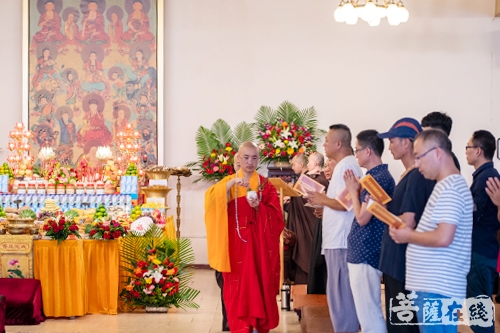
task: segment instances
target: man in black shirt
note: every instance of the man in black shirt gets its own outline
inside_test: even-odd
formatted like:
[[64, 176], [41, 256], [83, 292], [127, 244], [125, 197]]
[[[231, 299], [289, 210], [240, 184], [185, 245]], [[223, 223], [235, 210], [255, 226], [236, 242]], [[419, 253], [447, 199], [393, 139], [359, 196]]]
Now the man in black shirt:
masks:
[[[407, 226], [415, 228], [421, 217], [428, 199], [434, 187], [435, 182], [424, 178], [418, 170], [414, 168], [413, 139], [422, 129], [418, 121], [412, 118], [404, 118], [397, 121], [388, 132], [379, 134], [379, 138], [388, 138], [390, 142], [389, 148], [395, 160], [401, 160], [406, 170], [401, 177], [395, 188], [391, 203], [388, 208], [390, 212], [402, 219]], [[396, 244], [389, 234], [389, 227], [385, 226], [381, 247], [379, 270], [383, 272], [383, 278], [385, 286], [385, 300], [387, 329], [389, 333], [415, 333], [419, 332], [415, 313], [410, 324], [400, 321], [395, 313], [390, 312], [391, 301], [395, 307], [400, 305], [396, 297], [400, 293], [406, 295], [410, 294], [405, 288], [406, 256], [407, 244]]]
[[[429, 128], [442, 130], [449, 137], [451, 131], [452, 125], [452, 119], [446, 113], [440, 112], [435, 111], [428, 114], [422, 118], [421, 123], [423, 130], [425, 130]], [[456, 167], [460, 171], [460, 165], [456, 156], [452, 151], [452, 156]]]
[[[484, 130], [480, 130], [473, 133], [466, 146], [466, 155], [468, 164], [474, 166], [473, 181], [470, 188], [474, 201], [472, 242], [471, 265], [467, 280], [467, 297], [474, 297], [482, 295], [492, 296], [494, 281], [497, 274], [496, 269], [499, 250], [499, 246], [496, 235], [500, 228], [500, 224], [497, 217], [497, 208], [485, 190], [487, 186], [487, 180], [490, 178], [498, 178], [500, 173], [495, 169], [492, 161], [496, 148], [496, 141], [494, 136], [489, 132]], [[495, 332], [494, 326], [489, 327], [471, 326], [473, 332]]]

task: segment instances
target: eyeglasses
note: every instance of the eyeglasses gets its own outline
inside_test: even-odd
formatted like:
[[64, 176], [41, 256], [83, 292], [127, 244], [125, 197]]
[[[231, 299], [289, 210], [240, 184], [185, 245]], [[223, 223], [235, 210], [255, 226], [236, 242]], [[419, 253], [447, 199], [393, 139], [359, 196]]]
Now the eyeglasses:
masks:
[[479, 146], [467, 146], [469, 145], [465, 146], [465, 148], [466, 150], [472, 148], [483, 148]]
[[370, 148], [367, 146], [359, 149], [355, 149], [353, 150], [354, 154], [356, 154], [361, 151], [367, 148]]
[[428, 153], [436, 149], [437, 148], [441, 148], [440, 146], [436, 146], [419, 155], [415, 158], [414, 163], [416, 164], [420, 162], [420, 159], [427, 155]]

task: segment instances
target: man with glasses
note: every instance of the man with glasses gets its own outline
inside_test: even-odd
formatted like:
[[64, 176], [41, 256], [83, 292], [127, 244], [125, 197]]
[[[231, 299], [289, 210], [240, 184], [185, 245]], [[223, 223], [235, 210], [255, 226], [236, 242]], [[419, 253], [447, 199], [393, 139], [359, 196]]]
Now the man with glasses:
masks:
[[[386, 138], [390, 140], [389, 148], [395, 160], [400, 160], [406, 169], [395, 188], [393, 198], [388, 208], [391, 213], [401, 218], [408, 227], [415, 228], [419, 221], [431, 192], [434, 186], [435, 182], [431, 180], [426, 180], [418, 170], [414, 168], [413, 141], [416, 135], [423, 131], [416, 118], [402, 118], [395, 123], [387, 133], [377, 134], [381, 138]], [[383, 278], [385, 286], [385, 292], [386, 320], [388, 332], [409, 332], [414, 333], [418, 332], [418, 326], [399, 320], [396, 314], [390, 312], [391, 299], [395, 306], [399, 305], [396, 297], [401, 293], [407, 294], [405, 287], [406, 253], [407, 244], [396, 244], [390, 236], [388, 227], [386, 225], [382, 239], [379, 270], [383, 272]], [[416, 323], [416, 319], [413, 315], [413, 323]]]
[[[348, 238], [347, 258], [351, 288], [353, 293], [356, 310], [362, 333], [383, 333], [387, 330], [381, 307], [381, 288], [380, 279], [383, 273], [378, 269], [379, 265], [381, 241], [384, 230], [384, 223], [371, 214], [367, 209], [367, 203], [369, 194], [365, 188], [360, 192], [360, 185], [358, 179], [351, 170], [347, 170], [344, 175], [345, 182], [351, 196], [355, 217]], [[394, 192], [395, 182], [388, 169], [388, 164], [383, 164], [381, 158], [384, 148], [384, 140], [377, 137], [378, 132], [374, 130], [366, 130], [360, 132], [357, 136], [355, 152], [359, 165], [367, 170], [366, 174], [371, 176], [391, 198]]]
[[[451, 142], [443, 131], [430, 129], [422, 132], [416, 137], [414, 147], [415, 165], [425, 178], [437, 181], [416, 230], [409, 225], [401, 229], [390, 228], [390, 235], [397, 244], [408, 244], [406, 256], [406, 288], [418, 296], [414, 299], [414, 305], [418, 307], [417, 315], [420, 325], [420, 332], [457, 332], [459, 326], [439, 324], [429, 325], [429, 321], [422, 326], [426, 299], [465, 298], [466, 294], [467, 276], [470, 265], [473, 203], [471, 194], [466, 182], [455, 165], [451, 151]], [[445, 311], [440, 316], [446, 316]]]
[[[472, 254], [470, 271], [467, 278], [467, 297], [474, 297], [482, 295], [492, 296], [493, 290], [494, 282], [497, 275], [496, 269], [499, 250], [499, 246], [496, 235], [500, 228], [500, 224], [497, 218], [497, 208], [486, 191], [488, 178], [498, 178], [499, 174], [492, 161], [496, 148], [496, 141], [494, 136], [489, 132], [485, 130], [477, 130], [469, 140], [466, 147], [466, 156], [468, 164], [473, 166], [475, 170], [473, 174], [473, 181], [470, 188], [474, 203], [472, 238]], [[489, 327], [471, 326], [473, 332], [494, 332], [494, 326]]]

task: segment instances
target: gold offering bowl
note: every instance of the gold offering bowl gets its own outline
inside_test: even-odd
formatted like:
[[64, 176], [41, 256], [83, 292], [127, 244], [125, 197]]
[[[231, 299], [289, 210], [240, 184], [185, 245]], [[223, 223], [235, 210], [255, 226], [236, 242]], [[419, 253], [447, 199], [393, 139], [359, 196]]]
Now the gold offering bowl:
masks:
[[175, 176], [179, 176], [190, 177], [191, 175], [191, 170], [187, 167], [174, 167], [176, 168], [171, 168], [171, 174]]
[[16, 235], [26, 234], [29, 232], [30, 226], [25, 224], [24, 225], [20, 224], [19, 225], [11, 226], [8, 227], [8, 230], [9, 234]]
[[173, 170], [169, 169], [165, 169], [161, 171], [150, 171], [146, 170], [146, 173], [149, 179], [159, 180], [160, 179], [167, 179], [167, 181], [170, 175], [171, 175]]
[[13, 219], [11, 218], [7, 218], [8, 224], [9, 226], [13, 226], [13, 227], [17, 225], [31, 224], [32, 226], [34, 223], [34, 219], [30, 218], [17, 218]]
[[34, 220], [35, 219], [27, 218], [9, 218], [7, 219], [8, 223], [7, 227], [9, 234], [16, 235], [26, 234], [29, 233], [29, 229], [35, 227]]
[[171, 189], [165, 186], [162, 186], [156, 185], [154, 186], [153, 186], [141, 188], [141, 190], [145, 192], [146, 196], [149, 198], [166, 198]]

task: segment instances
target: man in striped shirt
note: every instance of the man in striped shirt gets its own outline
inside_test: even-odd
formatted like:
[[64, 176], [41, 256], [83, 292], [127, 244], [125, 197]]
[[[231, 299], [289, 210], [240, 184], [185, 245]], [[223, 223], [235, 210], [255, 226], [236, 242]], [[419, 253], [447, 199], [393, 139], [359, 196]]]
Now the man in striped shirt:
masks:
[[[423, 323], [424, 298], [440, 299], [456, 297], [464, 299], [466, 295], [467, 276], [470, 267], [471, 251], [472, 219], [473, 205], [471, 193], [465, 180], [461, 175], [454, 163], [451, 151], [451, 143], [445, 133], [439, 130], [430, 129], [422, 132], [416, 138], [414, 146], [415, 165], [425, 178], [437, 181], [416, 230], [407, 227], [400, 229], [390, 228], [390, 234], [396, 243], [409, 243], [406, 254], [406, 289], [414, 292], [418, 295], [413, 304], [419, 307], [417, 314], [419, 323]], [[458, 325], [420, 325], [420, 332], [457, 332]]]

